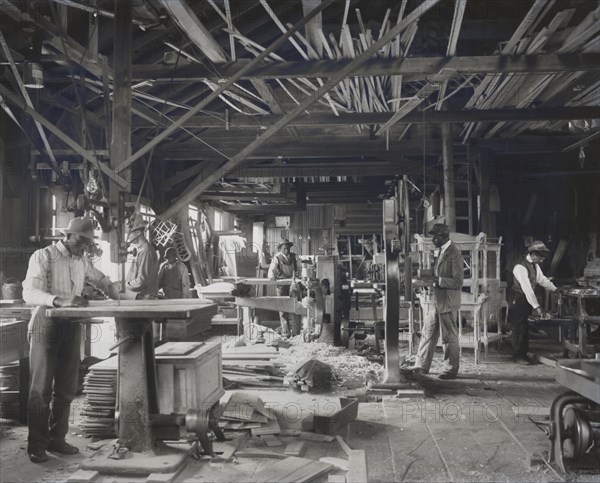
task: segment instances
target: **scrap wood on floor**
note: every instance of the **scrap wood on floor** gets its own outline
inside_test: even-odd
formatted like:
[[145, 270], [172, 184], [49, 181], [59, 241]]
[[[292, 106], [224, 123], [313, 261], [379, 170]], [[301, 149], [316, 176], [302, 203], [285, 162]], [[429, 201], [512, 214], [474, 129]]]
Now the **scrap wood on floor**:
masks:
[[246, 344], [242, 341], [238, 341], [233, 346], [223, 347], [222, 358], [222, 368], [223, 376], [227, 383], [223, 385], [227, 388], [233, 385], [237, 387], [249, 386], [250, 387], [282, 387], [283, 383], [283, 377], [282, 364], [274, 361], [281, 356], [279, 352], [275, 347], [270, 347], [263, 344], [251, 346]]
[[223, 404], [224, 409], [221, 415], [219, 426], [224, 430], [232, 430], [236, 431], [245, 430], [251, 430], [253, 434], [278, 434], [280, 430], [276, 415], [272, 408], [267, 408], [261, 398], [253, 394], [238, 392], [234, 392], [230, 396], [228, 401]]

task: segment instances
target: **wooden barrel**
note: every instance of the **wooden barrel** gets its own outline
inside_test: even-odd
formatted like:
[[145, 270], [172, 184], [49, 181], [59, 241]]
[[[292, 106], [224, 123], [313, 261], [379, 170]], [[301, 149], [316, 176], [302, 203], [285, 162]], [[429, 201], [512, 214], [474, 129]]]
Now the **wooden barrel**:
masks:
[[1, 293], [3, 301], [4, 300], [22, 299], [22, 287], [20, 282], [15, 278], [8, 278], [2, 286]]

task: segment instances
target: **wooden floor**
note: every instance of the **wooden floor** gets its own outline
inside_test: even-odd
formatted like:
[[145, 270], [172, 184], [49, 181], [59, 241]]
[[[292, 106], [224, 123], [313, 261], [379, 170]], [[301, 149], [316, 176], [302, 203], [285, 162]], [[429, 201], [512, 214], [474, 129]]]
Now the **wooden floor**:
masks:
[[[549, 450], [549, 439], [532, 421], [543, 422], [554, 398], [564, 390], [554, 379], [553, 368], [544, 365], [522, 366], [513, 364], [509, 354], [499, 353], [492, 347], [488, 358], [478, 365], [473, 364], [473, 351], [463, 350], [461, 362], [461, 378], [443, 382], [435, 377], [441, 369], [441, 353], [437, 353], [432, 372], [423, 382], [427, 398], [412, 399], [383, 398], [382, 402], [364, 402], [360, 404], [357, 419], [338, 432], [351, 448], [366, 450], [369, 481], [470, 481], [527, 481], [540, 482], [561, 481], [560, 477], [545, 465], [529, 468], [529, 455]], [[77, 464], [92, 453], [84, 448], [91, 441], [78, 435], [78, 428], [73, 424], [70, 440], [82, 449], [82, 454], [69, 457], [54, 458], [42, 465], [29, 464], [26, 453], [26, 428], [4, 423], [1, 428], [0, 448], [1, 452], [0, 481], [65, 481], [77, 468]], [[252, 391], [276, 411], [282, 428], [299, 428], [303, 418], [316, 411], [327, 411], [328, 405], [349, 392], [361, 393], [338, 388], [337, 394], [319, 395], [297, 392], [290, 389]], [[276, 461], [271, 459], [239, 458], [236, 462], [191, 460], [175, 481], [256, 481], [255, 474]], [[307, 442], [306, 458], [317, 460], [326, 456], [347, 458], [338, 443], [334, 442]], [[286, 444], [295, 438], [278, 437], [285, 445], [267, 448], [258, 438], [250, 438], [245, 446], [282, 453]], [[572, 481], [600, 481], [600, 474], [572, 475]], [[134, 481], [130, 479], [107, 478], [95, 481]], [[327, 481], [326, 475], [317, 481]], [[331, 472], [343, 475], [342, 470]]]

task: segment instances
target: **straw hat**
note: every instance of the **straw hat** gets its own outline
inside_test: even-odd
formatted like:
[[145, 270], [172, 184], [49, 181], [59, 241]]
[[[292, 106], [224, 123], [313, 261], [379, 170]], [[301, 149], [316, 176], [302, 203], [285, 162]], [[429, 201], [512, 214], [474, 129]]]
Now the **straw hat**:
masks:
[[279, 243], [277, 248], [279, 249], [285, 245], [289, 246], [290, 247], [294, 245], [294, 243], [289, 241], [288, 239], [281, 239], [283, 240]]
[[65, 234], [76, 234], [83, 237], [93, 240], [94, 238], [94, 226], [93, 219], [88, 217], [75, 217], [69, 221], [68, 226], [61, 231]]

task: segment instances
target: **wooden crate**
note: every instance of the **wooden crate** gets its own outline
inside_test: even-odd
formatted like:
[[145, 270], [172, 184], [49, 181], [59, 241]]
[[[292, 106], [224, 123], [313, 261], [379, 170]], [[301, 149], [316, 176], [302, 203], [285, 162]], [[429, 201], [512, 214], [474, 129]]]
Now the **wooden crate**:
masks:
[[157, 366], [159, 410], [162, 414], [177, 413], [185, 413], [187, 409], [209, 408], [217, 402], [224, 393], [222, 381], [222, 360], [220, 343], [186, 342], [169, 342], [156, 348], [155, 355]]
[[183, 340], [190, 337], [198, 335], [210, 330], [212, 326], [211, 319], [204, 316], [194, 317], [190, 319], [167, 319], [163, 331], [163, 336], [171, 340], [176, 340], [178, 339]]

